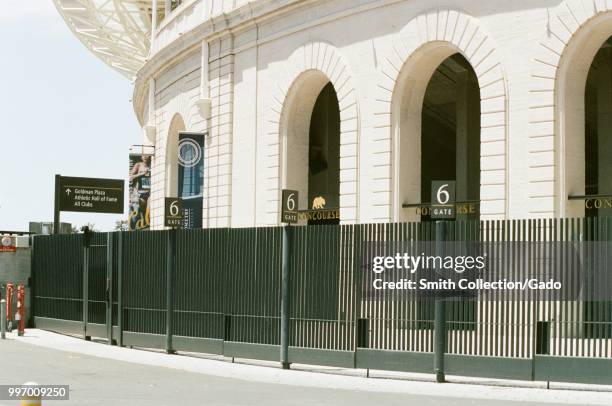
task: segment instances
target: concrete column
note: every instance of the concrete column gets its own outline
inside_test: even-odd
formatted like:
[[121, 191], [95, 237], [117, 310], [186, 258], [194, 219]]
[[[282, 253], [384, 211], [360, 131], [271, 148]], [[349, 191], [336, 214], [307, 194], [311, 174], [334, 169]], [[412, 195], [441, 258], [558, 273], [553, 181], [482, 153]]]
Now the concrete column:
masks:
[[[469, 71], [457, 75], [456, 130], [456, 198], [459, 202], [479, 199], [480, 177], [480, 110], [479, 105], [480, 101], [478, 85], [472, 79]], [[464, 215], [458, 214], [458, 218], [477, 217], [478, 211]], [[466, 205], [466, 207], [478, 207], [473, 205]]]
[[150, 50], [149, 55], [153, 52], [154, 48], [157, 28], [157, 17], [158, 1], [156, 0], [152, 0], [152, 7], [151, 14], [152, 12], [151, 31], [150, 46]]
[[469, 166], [469, 151], [468, 147], [469, 143], [469, 107], [467, 101], [468, 93], [467, 72], [457, 74], [456, 95], [456, 201], [466, 201], [468, 196]]
[[207, 41], [203, 40], [201, 44], [201, 69], [200, 92], [200, 97], [203, 99], [208, 99], [210, 98], [209, 59], [209, 45]]
[[[597, 105], [598, 121], [597, 125], [598, 137], [598, 194], [612, 194], [612, 52], [610, 48], [606, 48], [601, 51], [602, 55], [597, 68]], [[598, 212], [598, 216], [612, 216], [612, 209], [606, 208], [601, 208]]]
[[171, 7], [172, 1], [170, 0], [165, 0], [165, 11], [164, 18], [165, 18], [170, 15], [171, 11], [172, 11]]
[[[468, 200], [480, 200], [480, 189], [481, 185], [480, 176], [481, 170], [480, 166], [481, 152], [481, 124], [480, 119], [481, 115], [480, 104], [480, 88], [475, 75], [468, 75], [467, 99], [468, 109], [468, 131], [469, 135], [468, 152]], [[479, 210], [474, 215], [479, 216]]]

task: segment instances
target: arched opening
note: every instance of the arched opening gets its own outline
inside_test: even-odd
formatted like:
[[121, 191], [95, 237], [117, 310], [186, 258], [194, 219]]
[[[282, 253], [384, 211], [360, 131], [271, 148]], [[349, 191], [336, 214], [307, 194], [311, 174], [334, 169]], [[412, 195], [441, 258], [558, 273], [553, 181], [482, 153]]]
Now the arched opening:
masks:
[[185, 125], [183, 119], [180, 114], [176, 114], [172, 119], [169, 129], [166, 145], [165, 169], [166, 175], [166, 188], [165, 192], [167, 197], [178, 197], [179, 186], [178, 184], [179, 176], [178, 153], [179, 133], [185, 131]]
[[[555, 191], [558, 196], [556, 210], [557, 215], [563, 217], [606, 217], [612, 215], [612, 131], [612, 31], [612, 13], [602, 13], [592, 19], [574, 34], [563, 54], [558, 71], [555, 93], [556, 101], [556, 173]], [[587, 291], [584, 301], [579, 302], [584, 323], [584, 334], [586, 338], [612, 338], [612, 302], [603, 300], [591, 300]], [[601, 224], [608, 224], [595, 220], [592, 226], [584, 226], [579, 237], [584, 241], [599, 241], [607, 239], [605, 233], [600, 234]]]
[[299, 190], [299, 209], [305, 212], [300, 215], [300, 224], [339, 224], [340, 188], [340, 113], [337, 95], [333, 85], [325, 75], [317, 71], [309, 71], [301, 74], [292, 87], [286, 101], [281, 124], [281, 132], [283, 136], [283, 188]]
[[401, 221], [426, 221], [430, 219], [431, 182], [435, 180], [456, 180], [457, 219], [479, 219], [480, 187], [480, 90], [477, 77], [472, 67], [465, 57], [448, 43], [432, 43], [419, 50], [405, 63], [397, 85], [392, 109], [393, 117], [395, 177], [394, 184], [396, 210], [395, 217]]
[[[564, 51], [559, 64], [555, 92], [556, 115], [555, 120], [555, 194], [557, 198], [555, 204], [555, 215], [562, 217], [577, 217], [601, 215], [607, 210], [590, 209], [586, 206], [594, 206], [595, 202], [588, 199], [589, 195], [600, 195], [612, 192], [605, 183], [605, 175], [601, 171], [605, 165], [605, 143], [607, 139], [604, 135], [607, 119], [604, 113], [610, 91], [609, 78], [605, 78], [606, 55], [612, 30], [612, 13], [602, 13], [593, 18], [575, 33]], [[606, 203], [601, 200], [598, 205]]]
[[[480, 95], [477, 77], [468, 61], [461, 54], [457, 53], [446, 59], [439, 65], [428, 83], [423, 102], [421, 137], [421, 194], [428, 202], [431, 195], [431, 182], [437, 180], [456, 180], [457, 219], [478, 218], [477, 206], [480, 199]], [[428, 220], [432, 217], [428, 211], [422, 209], [421, 220]]]
[[[585, 89], [584, 104], [584, 152], [585, 188], [584, 211], [586, 217], [607, 217], [612, 216], [612, 36], [603, 43], [594, 57], [588, 72]], [[612, 338], [612, 301], [588, 301], [584, 303], [583, 313], [585, 322], [585, 335], [590, 338]], [[597, 235], [595, 230], [587, 230], [585, 239], [606, 239], [605, 235]]]
[[[431, 219], [431, 182], [437, 180], [454, 180], [456, 184], [457, 220], [478, 219], [480, 215], [480, 123], [481, 119], [480, 98], [480, 89], [477, 77], [471, 65], [457, 49], [448, 43], [437, 42], [428, 44], [415, 52], [404, 65], [396, 86], [392, 108], [393, 118], [395, 178], [394, 185], [396, 210], [395, 215], [401, 221], [427, 221]], [[447, 319], [453, 322], [452, 329], [467, 330], [475, 328], [476, 310], [475, 301], [469, 300], [451, 301], [447, 304]], [[419, 296], [417, 310], [421, 328], [433, 328], [434, 304], [432, 298]], [[460, 238], [471, 239], [478, 236], [465, 234]], [[467, 232], [477, 232], [475, 227], [465, 227]]]
[[585, 199], [585, 215], [589, 217], [606, 216], [612, 216], [612, 64], [612, 38], [609, 38], [600, 48], [593, 60], [588, 73], [585, 91], [585, 138], [584, 145], [585, 167], [585, 195], [593, 197]]
[[186, 132], [184, 121], [180, 115], [176, 114], [172, 119], [168, 135], [166, 147], [166, 197], [178, 197], [182, 198], [183, 216], [183, 222], [182, 227], [192, 229], [202, 228], [204, 163], [203, 134]]
[[[340, 115], [337, 95], [332, 84], [328, 83], [321, 91], [316, 100], [311, 117], [309, 133], [309, 158], [308, 181], [308, 201], [312, 203], [310, 208], [314, 210], [321, 204], [325, 208], [339, 208], [339, 191], [340, 181], [339, 177], [340, 127]], [[308, 224], [339, 224], [339, 218], [313, 218], [308, 220]]]

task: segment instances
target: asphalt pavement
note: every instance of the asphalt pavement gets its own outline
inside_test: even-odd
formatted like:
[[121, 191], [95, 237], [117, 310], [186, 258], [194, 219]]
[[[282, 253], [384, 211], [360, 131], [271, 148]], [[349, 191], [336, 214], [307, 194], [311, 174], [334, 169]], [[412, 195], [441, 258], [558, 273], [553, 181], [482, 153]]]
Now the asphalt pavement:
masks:
[[[548, 402], [521, 400], [507, 400], [513, 397], [505, 394], [508, 388], [497, 388], [499, 399], [480, 398], [480, 393], [492, 390], [478, 385], [472, 385], [472, 393], [463, 391], [457, 396], [453, 395], [453, 384], [421, 383], [438, 389], [438, 394], [389, 393], [360, 389], [378, 380], [352, 377], [343, 377], [354, 381], [353, 389], [331, 388], [309, 386], [308, 372], [275, 370], [279, 374], [294, 374], [299, 385], [289, 385], [276, 382], [269, 383], [215, 375], [214, 371], [209, 374], [156, 365], [152, 360], [146, 364], [122, 361], [121, 354], [126, 353], [125, 359], [130, 359], [130, 353], [144, 353], [148, 357], [172, 358], [175, 363], [185, 358], [185, 363], [207, 362], [208, 367], [219, 363], [219, 370], [226, 368], [253, 368], [245, 366], [219, 361], [201, 360], [185, 357], [112, 347], [103, 344], [75, 342], [75, 352], [56, 349], [26, 342], [12, 338], [0, 342], [0, 384], [21, 384], [32, 381], [42, 384], [66, 384], [70, 386], [70, 401], [44, 401], [43, 405], [164, 405], [212, 405], [318, 405], [382, 406], [386, 405], [443, 406], [514, 406], [521, 405], [544, 406], [558, 405], [559, 399], [565, 399], [564, 405], [576, 405], [588, 403], [568, 403], [563, 390]], [[91, 346], [97, 351], [115, 351], [114, 359], [94, 356], [77, 352], [81, 345]], [[311, 373], [313, 382], [323, 374]], [[16, 402], [0, 401], [1, 405], [20, 404]], [[410, 382], [404, 384], [407, 389], [416, 383]], [[538, 391], [543, 389], [522, 389], [522, 391]], [[330, 376], [328, 380], [333, 387], [334, 378]], [[575, 392], [564, 391], [569, 396]], [[607, 395], [612, 403], [612, 393]]]

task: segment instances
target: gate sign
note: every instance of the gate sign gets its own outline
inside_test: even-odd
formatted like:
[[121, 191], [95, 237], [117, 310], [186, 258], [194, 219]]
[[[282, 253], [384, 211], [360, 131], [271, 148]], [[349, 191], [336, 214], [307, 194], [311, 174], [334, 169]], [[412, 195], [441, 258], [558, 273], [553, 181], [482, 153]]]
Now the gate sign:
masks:
[[169, 197], [171, 198], [165, 198], [165, 206], [164, 225], [167, 227], [176, 228], [180, 228], [183, 223], [184, 214], [183, 207], [183, 202], [181, 198]]
[[431, 190], [432, 194], [431, 199], [431, 219], [454, 219], [456, 214], [455, 203], [455, 181], [432, 181]]
[[59, 193], [59, 210], [62, 211], [124, 214], [124, 180], [112, 179], [69, 177], [60, 176], [59, 189], [56, 193]]
[[299, 192], [294, 190], [282, 190], [282, 199], [281, 222], [290, 224], [298, 222], [298, 204]]

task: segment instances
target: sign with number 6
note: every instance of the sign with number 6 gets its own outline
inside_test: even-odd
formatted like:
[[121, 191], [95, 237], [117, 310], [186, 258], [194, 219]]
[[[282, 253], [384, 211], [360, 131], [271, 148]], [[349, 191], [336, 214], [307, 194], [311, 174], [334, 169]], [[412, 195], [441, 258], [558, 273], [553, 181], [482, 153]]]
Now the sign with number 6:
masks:
[[456, 214], [455, 201], [455, 181], [432, 181], [431, 190], [431, 219], [454, 219]]
[[298, 207], [299, 195], [298, 191], [292, 190], [283, 190], [281, 202], [282, 206], [281, 217], [281, 222], [290, 224], [298, 222]]
[[183, 217], [182, 198], [177, 198], [171, 197], [169, 198], [165, 198], [165, 209], [164, 224], [166, 227], [179, 228], [183, 225]]

